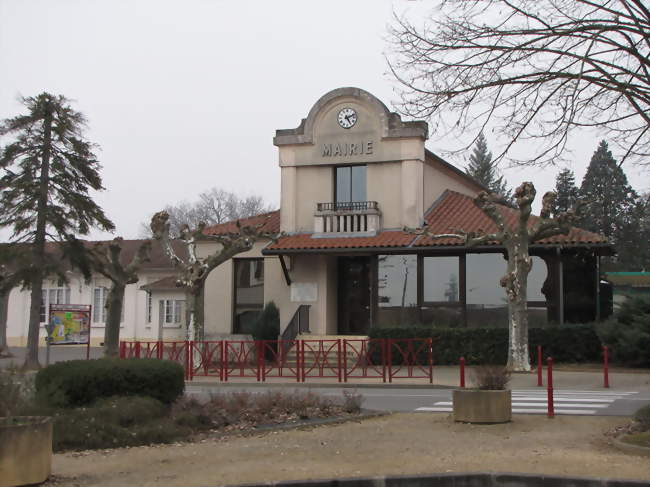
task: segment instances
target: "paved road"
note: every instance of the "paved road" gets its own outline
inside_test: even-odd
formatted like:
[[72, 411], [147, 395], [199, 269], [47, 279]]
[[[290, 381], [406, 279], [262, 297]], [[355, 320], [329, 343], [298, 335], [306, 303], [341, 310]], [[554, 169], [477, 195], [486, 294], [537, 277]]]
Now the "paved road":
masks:
[[[554, 394], [555, 413], [571, 415], [600, 415], [627, 416], [632, 414], [639, 408], [650, 403], [650, 392], [646, 391], [598, 390], [590, 391], [555, 389]], [[410, 388], [393, 388], [389, 386], [374, 387], [364, 387], [355, 390], [364, 396], [363, 408], [388, 411], [434, 413], [447, 413], [452, 410], [451, 401], [452, 389]], [[547, 414], [546, 389], [513, 389], [513, 412], [521, 414]], [[253, 386], [229, 384], [227, 388], [211, 385], [188, 384], [186, 390], [188, 394], [201, 398], [208, 398], [210, 393], [242, 390], [257, 393], [281, 389], [289, 392], [296, 390], [295, 386], [267, 386], [257, 385]], [[308, 387], [312, 391], [330, 397], [342, 397], [343, 391], [353, 389], [349, 387]]]

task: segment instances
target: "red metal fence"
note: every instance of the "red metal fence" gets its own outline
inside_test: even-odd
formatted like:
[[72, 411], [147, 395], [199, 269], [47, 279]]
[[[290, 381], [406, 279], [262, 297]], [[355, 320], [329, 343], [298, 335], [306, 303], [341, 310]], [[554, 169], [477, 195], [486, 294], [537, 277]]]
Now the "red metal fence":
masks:
[[350, 379], [376, 379], [386, 383], [401, 379], [423, 378], [433, 383], [432, 339], [351, 339], [315, 340], [265, 340], [261, 341], [243, 340], [152, 342], [120, 341], [120, 358], [151, 358], [171, 360], [183, 365], [187, 381], [197, 377], [213, 377], [225, 382], [232, 378], [246, 378], [264, 382], [268, 378], [285, 378], [300, 382], [317, 379], [328, 379], [346, 383]]

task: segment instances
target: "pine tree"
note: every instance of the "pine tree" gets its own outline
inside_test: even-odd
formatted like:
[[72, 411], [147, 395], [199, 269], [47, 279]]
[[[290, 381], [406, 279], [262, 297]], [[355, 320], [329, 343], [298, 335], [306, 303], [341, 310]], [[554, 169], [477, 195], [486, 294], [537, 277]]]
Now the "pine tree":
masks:
[[45, 252], [46, 240], [54, 240], [61, 243], [65, 253], [68, 248], [80, 249], [74, 234], [86, 235], [93, 226], [105, 230], [114, 230], [114, 225], [89, 195], [89, 191], [103, 189], [99, 172], [100, 166], [93, 152], [93, 145], [84, 139], [85, 116], [71, 108], [66, 97], [43, 93], [37, 96], [21, 99], [27, 113], [4, 121], [0, 127], [0, 136], [11, 135], [13, 139], [0, 154], [0, 189], [0, 227], [12, 227], [11, 241], [30, 244], [32, 257], [24, 284], [31, 289], [30, 311], [27, 346], [24, 368], [38, 368], [38, 346], [41, 298], [43, 280], [47, 275], [60, 270], [61, 259], [54, 259]]
[[576, 185], [574, 173], [569, 169], [564, 169], [557, 175], [555, 188], [556, 198], [553, 208], [553, 214], [556, 215], [567, 211], [575, 206], [578, 200], [579, 190]]
[[492, 161], [492, 153], [488, 151], [486, 140], [482, 132], [478, 137], [472, 153], [469, 159], [469, 163], [465, 170], [467, 174], [474, 178], [491, 192], [500, 195], [507, 201], [511, 201], [512, 197], [511, 190], [507, 189], [507, 184], [503, 177], [499, 172], [497, 166]]
[[617, 163], [608, 147], [607, 141], [602, 140], [593, 155], [581, 185], [580, 192], [580, 197], [585, 203], [582, 220], [582, 226], [587, 229], [605, 235], [614, 245], [618, 241], [636, 202], [637, 195], [628, 183], [627, 177]]

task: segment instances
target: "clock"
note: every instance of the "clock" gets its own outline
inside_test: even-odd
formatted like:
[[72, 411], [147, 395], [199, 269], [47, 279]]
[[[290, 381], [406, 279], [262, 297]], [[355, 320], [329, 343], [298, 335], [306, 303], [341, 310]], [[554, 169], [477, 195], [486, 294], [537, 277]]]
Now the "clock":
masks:
[[357, 121], [357, 114], [355, 110], [351, 108], [347, 107], [340, 110], [337, 117], [338, 122], [341, 127], [345, 129], [348, 129], [355, 125]]

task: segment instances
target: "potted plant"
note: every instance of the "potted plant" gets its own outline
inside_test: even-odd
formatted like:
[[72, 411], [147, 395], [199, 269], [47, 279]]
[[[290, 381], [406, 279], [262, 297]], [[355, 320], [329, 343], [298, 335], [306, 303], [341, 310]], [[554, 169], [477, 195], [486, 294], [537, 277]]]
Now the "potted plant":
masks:
[[18, 374], [7, 371], [0, 371], [0, 487], [9, 486], [17, 486], [44, 482], [50, 474], [51, 470], [52, 448], [52, 423], [50, 417], [38, 416], [19, 416], [24, 404], [26, 391], [25, 378], [19, 380]]
[[511, 377], [508, 368], [501, 366], [480, 366], [473, 369], [473, 381], [476, 388], [464, 389], [457, 389], [453, 391], [453, 413], [454, 421], [473, 423], [502, 423], [511, 421], [512, 412], [511, 401], [511, 392], [507, 387]]

